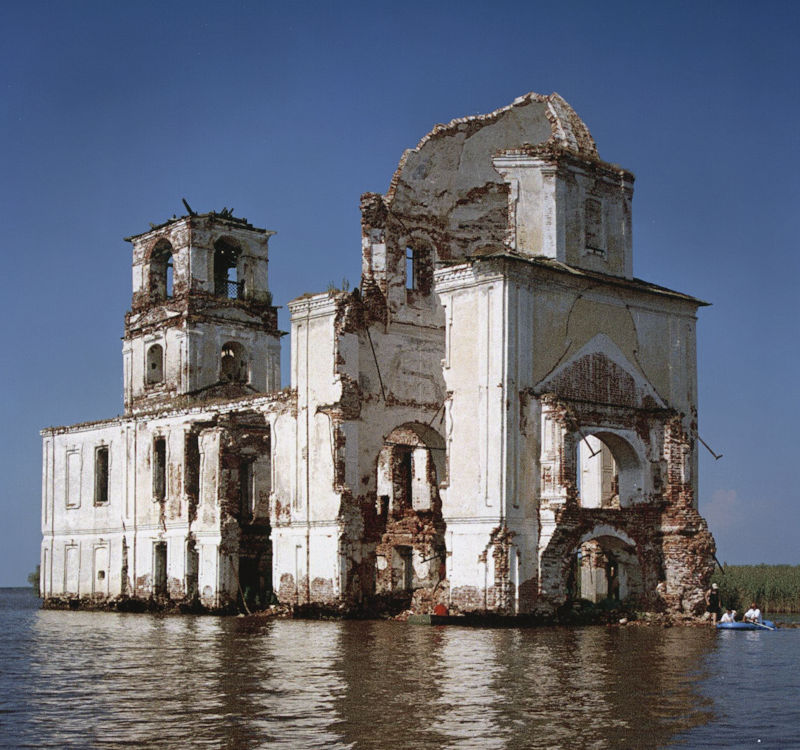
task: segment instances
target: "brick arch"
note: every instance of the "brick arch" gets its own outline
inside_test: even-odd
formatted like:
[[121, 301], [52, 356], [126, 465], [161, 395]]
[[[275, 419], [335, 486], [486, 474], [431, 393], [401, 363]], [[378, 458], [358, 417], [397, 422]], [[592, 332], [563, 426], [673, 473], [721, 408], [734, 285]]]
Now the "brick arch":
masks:
[[624, 531], [620, 529], [615, 525], [605, 524], [597, 524], [589, 531], [584, 533], [578, 540], [573, 551], [578, 549], [584, 543], [593, 539], [604, 537], [612, 537], [618, 540], [627, 546], [636, 547], [636, 541]]
[[607, 512], [588, 513], [577, 509], [565, 509], [558, 520], [558, 524], [540, 558], [541, 586], [543, 596], [558, 606], [566, 600], [566, 588], [569, 569], [574, 555], [583, 543], [588, 541], [608, 537], [617, 540], [635, 552], [644, 588], [643, 594], [647, 595], [653, 566], [642, 552], [652, 546], [652, 541], [646, 533], [638, 533], [633, 527], [633, 519], [629, 522], [616, 518], [607, 518]]

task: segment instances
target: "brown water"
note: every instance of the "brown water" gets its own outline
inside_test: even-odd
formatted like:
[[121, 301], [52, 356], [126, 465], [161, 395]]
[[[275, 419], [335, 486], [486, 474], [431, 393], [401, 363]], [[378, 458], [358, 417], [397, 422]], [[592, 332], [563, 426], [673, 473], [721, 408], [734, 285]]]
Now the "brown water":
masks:
[[[438, 628], [386, 622], [318, 622], [41, 611], [27, 592], [0, 589], [0, 736], [4, 747], [425, 748], [640, 748], [680, 745], [688, 747], [798, 747], [798, 630], [770, 633], [717, 633], [710, 629], [611, 628], [481, 630], [451, 627]], [[754, 667], [750, 697], [735, 689], [742, 671]], [[787, 648], [791, 649], [793, 664], [778, 667]], [[778, 671], [783, 683], [773, 684]]]

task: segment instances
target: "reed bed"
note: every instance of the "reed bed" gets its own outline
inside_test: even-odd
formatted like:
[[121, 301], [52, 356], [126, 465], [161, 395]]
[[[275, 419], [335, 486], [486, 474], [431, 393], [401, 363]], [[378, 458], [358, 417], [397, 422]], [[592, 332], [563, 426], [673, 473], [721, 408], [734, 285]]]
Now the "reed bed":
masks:
[[741, 613], [753, 602], [758, 603], [762, 612], [775, 613], [791, 613], [800, 612], [800, 565], [730, 565], [724, 564], [724, 571], [717, 568], [711, 580], [719, 585], [722, 606], [735, 609]]

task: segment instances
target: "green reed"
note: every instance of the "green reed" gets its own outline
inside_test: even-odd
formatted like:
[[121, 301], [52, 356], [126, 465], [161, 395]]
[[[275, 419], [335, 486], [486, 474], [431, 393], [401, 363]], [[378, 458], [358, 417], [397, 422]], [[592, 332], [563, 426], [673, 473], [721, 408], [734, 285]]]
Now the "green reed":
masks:
[[717, 567], [711, 579], [719, 585], [721, 605], [742, 612], [754, 601], [760, 606], [762, 612], [775, 613], [783, 613], [800, 612], [800, 565], [724, 565], [724, 572]]

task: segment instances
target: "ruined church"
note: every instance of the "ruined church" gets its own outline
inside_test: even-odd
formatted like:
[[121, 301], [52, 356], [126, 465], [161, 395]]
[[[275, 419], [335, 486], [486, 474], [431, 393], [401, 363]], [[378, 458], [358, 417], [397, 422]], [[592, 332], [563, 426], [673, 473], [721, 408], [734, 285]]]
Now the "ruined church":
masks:
[[696, 316], [701, 300], [633, 277], [631, 172], [601, 159], [587, 126], [560, 95], [528, 94], [493, 112], [438, 125], [402, 157], [386, 193], [361, 196], [362, 268], [359, 288], [305, 295], [291, 301], [291, 384], [281, 388], [280, 336], [268, 275], [269, 232], [225, 211], [178, 216], [128, 239], [132, 246], [132, 297], [123, 336], [124, 414], [111, 419], [43, 430], [41, 593], [46, 603], [101, 606], [142, 600], [219, 611], [308, 602], [354, 612], [382, 598], [404, 599], [416, 611], [549, 613], [573, 599], [621, 600], [643, 608], [696, 609], [713, 568], [714, 542], [698, 510]]

